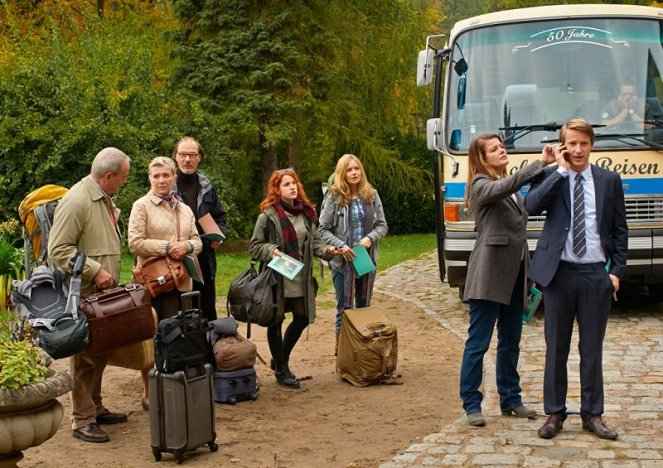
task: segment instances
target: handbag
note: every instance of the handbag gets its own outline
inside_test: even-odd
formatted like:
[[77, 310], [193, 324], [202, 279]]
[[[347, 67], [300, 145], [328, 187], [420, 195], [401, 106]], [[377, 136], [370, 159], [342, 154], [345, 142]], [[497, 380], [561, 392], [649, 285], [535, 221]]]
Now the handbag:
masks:
[[151, 257], [147, 259], [141, 264], [137, 264], [133, 270], [133, 276], [136, 283], [140, 284], [146, 288], [152, 298], [154, 298], [163, 293], [169, 292], [177, 288], [189, 278], [185, 265], [181, 260], [177, 260], [167, 256], [161, 257]]
[[247, 323], [247, 338], [250, 338], [250, 325], [254, 323], [261, 326], [267, 326], [274, 322], [277, 310], [276, 299], [276, 288], [278, 281], [276, 274], [271, 268], [264, 267], [258, 274], [252, 261], [250, 267], [231, 282], [227, 296], [227, 311], [237, 320]]
[[[133, 275], [135, 282], [144, 286], [148, 291], [151, 297], [154, 298], [163, 293], [169, 292], [181, 286], [190, 276], [184, 263], [182, 260], [178, 260], [166, 255], [167, 256], [152, 257], [148, 258], [141, 264], [137, 264], [133, 269]], [[180, 233], [179, 212], [177, 208], [175, 214], [177, 225], [177, 241], [180, 241]]]
[[90, 334], [90, 344], [87, 352], [92, 355], [100, 355], [147, 339], [154, 336], [155, 327], [152, 315], [151, 302], [148, 292], [142, 285], [132, 283], [105, 290], [87, 297], [81, 301], [80, 310], [87, 318]]

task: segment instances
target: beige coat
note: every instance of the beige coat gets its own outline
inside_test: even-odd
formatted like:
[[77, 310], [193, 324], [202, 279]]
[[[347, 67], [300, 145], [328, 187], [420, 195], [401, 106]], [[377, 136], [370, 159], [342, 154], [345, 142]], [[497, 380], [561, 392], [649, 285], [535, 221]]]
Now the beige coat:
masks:
[[[120, 274], [121, 252], [121, 239], [120, 234], [113, 225], [108, 200], [100, 187], [90, 176], [86, 176], [71, 188], [59, 203], [55, 212], [53, 225], [50, 232], [48, 246], [48, 261], [51, 266], [67, 272], [71, 271], [70, 262], [79, 250], [87, 256], [81, 282], [81, 296], [85, 297], [95, 291], [94, 278], [102, 267], [118, 282]], [[115, 209], [115, 219], [119, 219], [119, 210]]]
[[[178, 241], [190, 241], [193, 246], [193, 253], [198, 254], [202, 248], [202, 243], [196, 228], [194, 215], [189, 207], [182, 202], [178, 202], [174, 209], [171, 209], [168, 203], [150, 191], [144, 196], [134, 202], [130, 216], [128, 232], [128, 244], [130, 252], [137, 257], [137, 262], [141, 264], [149, 257], [162, 256], [166, 255], [167, 244]], [[193, 286], [191, 278], [178, 288], [182, 292], [191, 291]], [[179, 237], [177, 231], [177, 224], [176, 213], [179, 213]]]

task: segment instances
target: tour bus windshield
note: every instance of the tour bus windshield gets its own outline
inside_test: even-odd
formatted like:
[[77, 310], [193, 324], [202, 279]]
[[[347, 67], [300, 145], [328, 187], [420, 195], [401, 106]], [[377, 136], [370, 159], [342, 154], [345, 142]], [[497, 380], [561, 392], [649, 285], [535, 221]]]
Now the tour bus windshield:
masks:
[[559, 125], [574, 117], [583, 117], [595, 125], [596, 140], [595, 149], [642, 149], [663, 145], [663, 82], [661, 76], [663, 57], [661, 22], [655, 20], [603, 18], [597, 19], [572, 18], [486, 26], [461, 33], [452, 45], [450, 65], [453, 69], [446, 87], [446, 141], [452, 153], [466, 153], [471, 139], [480, 134], [498, 132], [504, 136], [510, 152], [538, 152], [544, 143], [557, 141]]

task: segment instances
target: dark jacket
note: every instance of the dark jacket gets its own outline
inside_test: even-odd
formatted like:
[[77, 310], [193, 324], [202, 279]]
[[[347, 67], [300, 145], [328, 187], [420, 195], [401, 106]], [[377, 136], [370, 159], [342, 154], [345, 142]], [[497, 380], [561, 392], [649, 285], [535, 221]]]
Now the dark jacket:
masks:
[[[224, 234], [227, 235], [226, 217], [226, 213], [215, 188], [212, 183], [205, 175], [198, 171], [197, 176], [200, 189], [197, 196], [196, 211], [195, 216], [197, 220], [209, 213]], [[209, 271], [212, 280], [215, 278], [217, 267], [215, 251], [210, 246], [210, 240], [202, 239], [203, 243], [203, 248], [198, 258], [204, 273]], [[200, 225], [196, 222], [197, 229], [200, 234], [204, 233]]]
[[[529, 272], [530, 279], [545, 287], [549, 285], [557, 270], [571, 224], [571, 206], [568, 177], [564, 177], [553, 167], [544, 171], [544, 176], [534, 180], [525, 201], [528, 214], [539, 214], [546, 209], [546, 220], [532, 260]], [[591, 165], [595, 191], [597, 220], [601, 244], [606, 256], [611, 262], [610, 273], [618, 277], [623, 275], [626, 264], [628, 237], [623, 189], [621, 178], [616, 173]]]

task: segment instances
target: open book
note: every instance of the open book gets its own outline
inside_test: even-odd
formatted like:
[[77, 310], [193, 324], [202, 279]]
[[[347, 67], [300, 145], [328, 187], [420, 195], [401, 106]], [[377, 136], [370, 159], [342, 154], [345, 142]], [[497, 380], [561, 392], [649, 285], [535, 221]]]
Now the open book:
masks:
[[211, 241], [216, 241], [221, 243], [225, 240], [225, 236], [212, 217], [208, 212], [207, 214], [197, 220], [203, 231], [200, 235], [201, 238], [207, 239]]

